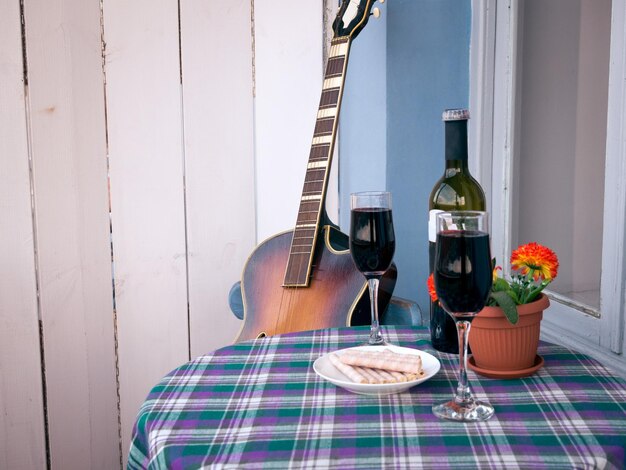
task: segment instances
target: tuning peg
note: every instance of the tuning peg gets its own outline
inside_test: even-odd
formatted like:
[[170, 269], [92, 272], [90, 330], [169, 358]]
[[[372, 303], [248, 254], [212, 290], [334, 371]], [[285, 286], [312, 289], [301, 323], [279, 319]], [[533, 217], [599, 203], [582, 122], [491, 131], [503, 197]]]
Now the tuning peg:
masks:
[[379, 18], [380, 16], [380, 9], [378, 8], [374, 8], [372, 11], [372, 16], [373, 14], [374, 18]]

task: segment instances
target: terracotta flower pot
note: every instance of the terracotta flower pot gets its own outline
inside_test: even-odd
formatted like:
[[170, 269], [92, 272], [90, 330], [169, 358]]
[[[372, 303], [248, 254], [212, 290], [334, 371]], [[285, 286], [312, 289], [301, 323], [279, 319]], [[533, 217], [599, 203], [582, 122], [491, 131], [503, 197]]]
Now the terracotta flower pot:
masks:
[[521, 371], [528, 370], [536, 366], [537, 351], [540, 333], [540, 323], [543, 316], [543, 312], [549, 305], [549, 299], [545, 294], [541, 294], [539, 298], [532, 303], [518, 306], [519, 320], [516, 325], [512, 325], [505, 316], [501, 308], [497, 307], [486, 307], [473, 319], [469, 337], [469, 342], [473, 357], [472, 362], [476, 370], [480, 369], [486, 371]]

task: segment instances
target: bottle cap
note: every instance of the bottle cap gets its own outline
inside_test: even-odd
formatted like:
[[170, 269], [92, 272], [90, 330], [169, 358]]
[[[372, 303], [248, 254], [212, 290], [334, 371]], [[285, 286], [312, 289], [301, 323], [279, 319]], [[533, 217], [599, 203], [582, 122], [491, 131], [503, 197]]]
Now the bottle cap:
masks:
[[442, 115], [442, 121], [448, 121], [469, 120], [469, 111], [466, 109], [445, 109]]

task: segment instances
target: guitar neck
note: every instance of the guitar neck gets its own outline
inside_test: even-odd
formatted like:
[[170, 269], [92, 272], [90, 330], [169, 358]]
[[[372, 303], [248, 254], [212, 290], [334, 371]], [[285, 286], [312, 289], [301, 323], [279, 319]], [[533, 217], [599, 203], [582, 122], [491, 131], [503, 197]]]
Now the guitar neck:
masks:
[[327, 62], [323, 85], [301, 199], [283, 284], [286, 287], [304, 287], [309, 285], [315, 245], [320, 230], [325, 207], [325, 200], [338, 122], [341, 100], [343, 92], [351, 39], [347, 37], [340, 37], [332, 40]]

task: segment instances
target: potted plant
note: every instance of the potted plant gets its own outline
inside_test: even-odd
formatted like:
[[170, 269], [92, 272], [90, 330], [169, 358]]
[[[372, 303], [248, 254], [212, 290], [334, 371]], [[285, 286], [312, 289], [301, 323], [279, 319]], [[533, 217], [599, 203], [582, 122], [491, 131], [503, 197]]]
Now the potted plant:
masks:
[[[511, 255], [511, 264], [512, 276], [508, 280], [497, 275], [501, 268], [494, 265], [494, 279], [487, 305], [473, 320], [468, 341], [473, 355], [469, 360], [469, 367], [482, 375], [499, 378], [508, 378], [521, 377], [532, 374], [543, 365], [543, 360], [537, 353], [543, 311], [549, 306], [549, 298], [541, 292], [556, 278], [559, 266], [558, 258], [551, 249], [533, 242], [518, 247]], [[429, 277], [429, 294], [436, 301], [433, 280]]]

